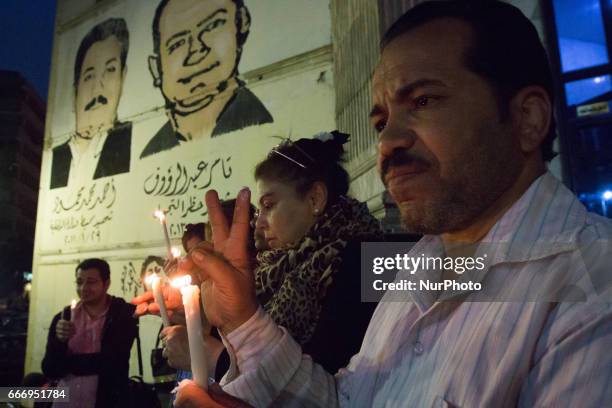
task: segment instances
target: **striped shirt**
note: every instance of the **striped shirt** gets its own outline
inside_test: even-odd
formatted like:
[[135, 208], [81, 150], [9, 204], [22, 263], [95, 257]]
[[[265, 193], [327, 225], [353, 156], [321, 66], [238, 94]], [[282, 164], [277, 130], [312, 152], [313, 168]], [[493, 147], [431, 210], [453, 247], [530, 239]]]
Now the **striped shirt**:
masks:
[[[466, 291], [453, 294], [446, 302], [428, 292], [387, 292], [374, 313], [359, 352], [334, 377], [312, 362], [282, 327], [277, 327], [261, 309], [248, 321], [223, 339], [232, 357], [232, 365], [221, 383], [224, 390], [256, 406], [455, 407], [565, 407], [599, 407], [612, 405], [612, 305], [611, 300], [612, 222], [588, 212], [573, 195], [549, 172], [535, 181], [523, 195], [496, 223], [481, 243], [490, 256], [486, 269], [472, 277], [493, 289], [482, 302], [484, 294]], [[440, 237], [426, 236], [409, 251], [414, 256], [444, 253]], [[395, 279], [411, 279], [401, 273]], [[503, 296], [505, 301], [490, 296]]]

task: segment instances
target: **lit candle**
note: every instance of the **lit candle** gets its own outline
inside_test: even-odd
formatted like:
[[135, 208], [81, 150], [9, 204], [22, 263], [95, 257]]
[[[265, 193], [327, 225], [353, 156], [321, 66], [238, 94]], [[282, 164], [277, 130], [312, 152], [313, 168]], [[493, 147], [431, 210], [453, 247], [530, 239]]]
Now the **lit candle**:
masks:
[[146, 283], [150, 285], [152, 289], [155, 301], [159, 306], [160, 310], [160, 314], [162, 321], [164, 327], [168, 327], [170, 324], [165, 303], [161, 286], [161, 279], [157, 274], [153, 274], [146, 278]]
[[172, 252], [170, 240], [167, 227], [165, 213], [161, 210], [157, 210], [154, 212], [154, 216], [160, 221], [164, 233], [164, 237], [168, 255], [168, 259], [171, 260], [172, 258]]
[[207, 366], [207, 360], [202, 333], [202, 325], [200, 313], [200, 291], [199, 287], [195, 285], [191, 285], [191, 277], [188, 275], [173, 279], [172, 285], [180, 288], [185, 312], [191, 363], [191, 370], [193, 374], [193, 380], [200, 388], [207, 389], [207, 381], [208, 377]]
[[75, 309], [77, 304], [77, 300], [75, 299], [74, 298], [71, 302], [70, 311], [71, 309], [70, 320], [72, 322], [74, 322], [75, 316], [74, 309]]
[[173, 259], [178, 258], [181, 256], [181, 252], [180, 248], [176, 247], [172, 247], [171, 250], [171, 252]]

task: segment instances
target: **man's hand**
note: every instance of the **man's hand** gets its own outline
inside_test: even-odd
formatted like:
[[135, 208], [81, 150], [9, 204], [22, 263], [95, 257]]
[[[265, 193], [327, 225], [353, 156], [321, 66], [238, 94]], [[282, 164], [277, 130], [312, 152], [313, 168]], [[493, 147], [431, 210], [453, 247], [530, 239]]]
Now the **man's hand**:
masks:
[[[170, 366], [178, 369], [191, 370], [188, 336], [186, 327], [177, 325], [163, 329], [160, 335], [160, 338], [164, 344], [163, 356], [167, 358]], [[207, 368], [209, 373], [214, 373], [216, 368], [217, 361], [224, 348], [224, 344], [212, 336], [205, 334], [203, 339], [203, 343], [207, 356], [208, 367]]]
[[[131, 303], [137, 306], [134, 315], [138, 317], [147, 314], [152, 314], [159, 315], [160, 311], [159, 306], [154, 300], [154, 296], [152, 291], [148, 291], [143, 294], [132, 299]], [[162, 287], [162, 292], [164, 297], [164, 301], [169, 317], [170, 317], [179, 310], [183, 309], [182, 298], [180, 292], [180, 290], [171, 286], [166, 285]]]
[[67, 320], [61, 319], [57, 322], [56, 329], [56, 336], [59, 341], [64, 342], [68, 341], [70, 337], [72, 337], [75, 333], [75, 327], [73, 322]]
[[247, 246], [249, 235], [249, 219], [250, 191], [245, 188], [238, 195], [234, 212], [233, 223], [229, 228], [222, 210], [216, 191], [212, 190], [206, 193], [206, 203], [213, 234], [213, 248], [207, 243], [199, 243], [179, 264], [179, 270], [199, 274], [203, 281], [202, 290], [206, 315], [210, 323], [227, 334], [248, 320], [257, 311], [257, 304], [253, 274], [251, 269]]
[[175, 408], [252, 408], [249, 404], [230, 395], [224, 392], [219, 385], [215, 383], [209, 386], [208, 392], [199, 387], [191, 380], [183, 380], [179, 385], [174, 404]]
[[163, 356], [167, 359], [170, 366], [174, 368], [190, 371], [191, 370], [190, 359], [189, 345], [186, 327], [185, 326], [175, 325], [163, 329], [159, 336], [164, 345]]

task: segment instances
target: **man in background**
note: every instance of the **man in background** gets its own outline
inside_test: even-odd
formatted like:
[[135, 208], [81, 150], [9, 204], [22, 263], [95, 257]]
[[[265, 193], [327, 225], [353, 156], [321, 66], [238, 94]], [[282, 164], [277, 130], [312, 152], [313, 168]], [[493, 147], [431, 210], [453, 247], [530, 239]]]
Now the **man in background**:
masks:
[[86, 408], [106, 408], [120, 406], [126, 401], [129, 373], [129, 360], [131, 348], [137, 333], [137, 320], [133, 317], [134, 307], [120, 298], [107, 294], [111, 282], [109, 264], [102, 259], [93, 258], [82, 261], [75, 269], [77, 294], [80, 300], [72, 311], [69, 306], [53, 317], [49, 331], [45, 355], [42, 362], [43, 373], [48, 377], [59, 381], [59, 386], [70, 387], [70, 402], [59, 406]]

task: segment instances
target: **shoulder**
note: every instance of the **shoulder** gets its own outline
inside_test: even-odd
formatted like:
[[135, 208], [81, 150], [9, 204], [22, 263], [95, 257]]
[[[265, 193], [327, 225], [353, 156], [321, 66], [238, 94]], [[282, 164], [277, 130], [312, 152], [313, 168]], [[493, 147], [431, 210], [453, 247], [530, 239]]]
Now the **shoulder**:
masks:
[[240, 86], [234, 93], [217, 119], [217, 123], [213, 131], [212, 137], [251, 126], [274, 122], [272, 116], [262, 102], [246, 86]]
[[131, 140], [132, 126], [132, 122], [117, 122], [113, 128], [109, 131], [107, 139], [105, 144], [121, 145], [129, 147]]
[[135, 311], [135, 305], [125, 302], [125, 300], [119, 297], [111, 296], [111, 304], [108, 312], [116, 316], [127, 317], [132, 318]]
[[145, 147], [141, 153], [140, 156], [141, 159], [154, 154], [173, 148], [179, 144], [175, 133], [170, 122], [171, 121], [167, 121], [156, 133], [150, 140]]

